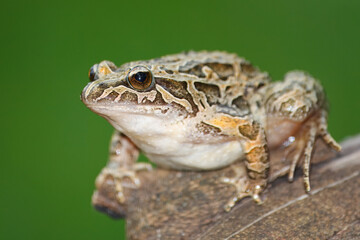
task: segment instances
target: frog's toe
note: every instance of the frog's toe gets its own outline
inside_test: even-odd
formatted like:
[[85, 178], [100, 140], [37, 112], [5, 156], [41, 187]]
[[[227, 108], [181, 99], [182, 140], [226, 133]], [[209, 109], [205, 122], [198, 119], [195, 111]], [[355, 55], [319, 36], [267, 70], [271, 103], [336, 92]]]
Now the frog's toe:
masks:
[[265, 189], [267, 181], [264, 179], [256, 179], [258, 180], [251, 179], [246, 175], [238, 174], [242, 171], [240, 171], [236, 168], [234, 169], [236, 174], [235, 176], [230, 178], [227, 177], [221, 178], [221, 182], [233, 185], [236, 189], [236, 195], [228, 201], [226, 205], [224, 207], [225, 211], [230, 211], [235, 205], [238, 201], [246, 197], [252, 197], [254, 201], [258, 204], [262, 204], [263, 202], [260, 196], [260, 193]]
[[120, 167], [114, 168], [109, 166], [105, 167], [99, 175], [96, 180], [96, 185], [99, 190], [102, 185], [106, 182], [110, 180], [114, 186], [116, 193], [116, 198], [120, 203], [124, 203], [126, 199], [124, 195], [124, 188], [136, 189], [141, 186], [141, 182], [136, 173], [137, 171], [146, 170], [152, 170], [151, 165], [146, 163], [135, 163], [132, 168]]
[[288, 180], [289, 182], [293, 182], [294, 178], [295, 171], [300, 158], [301, 158], [302, 154], [302, 150], [298, 151], [297, 151], [295, 155], [292, 158], [291, 164], [289, 170], [288, 176]]
[[241, 186], [243, 187], [237, 186], [237, 189], [241, 188], [244, 189], [237, 192], [235, 197], [231, 198], [224, 207], [225, 211], [229, 212], [235, 205], [238, 201], [246, 197], [252, 197], [254, 201], [258, 204], [262, 204], [263, 202], [260, 196], [260, 194], [264, 189], [266, 185], [265, 186], [263, 182], [259, 183], [252, 182], [256, 180], [248, 180], [248, 183], [244, 185]]

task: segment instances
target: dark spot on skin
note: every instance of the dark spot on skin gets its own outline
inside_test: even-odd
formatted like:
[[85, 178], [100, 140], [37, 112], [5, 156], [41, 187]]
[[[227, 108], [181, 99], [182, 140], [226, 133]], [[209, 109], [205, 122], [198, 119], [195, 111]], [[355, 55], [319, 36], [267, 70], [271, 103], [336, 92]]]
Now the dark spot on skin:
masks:
[[252, 179], [267, 179], [269, 171], [269, 170], [265, 165], [261, 165], [263, 166], [258, 170], [254, 171], [253, 169], [248, 169], [248, 176]]
[[241, 114], [242, 115], [246, 115], [250, 113], [250, 109], [249, 104], [243, 97], [244, 96], [240, 96], [236, 98], [232, 101], [232, 105], [234, 105], [238, 110]]
[[187, 100], [190, 104], [192, 106], [193, 114], [195, 114], [199, 111], [197, 105], [195, 104], [191, 95], [187, 90], [187, 82], [181, 81], [175, 81], [170, 79], [162, 78], [156, 78], [155, 80], [157, 84], [161, 86], [172, 95], [177, 98]]
[[172, 108], [176, 110], [176, 111], [179, 115], [180, 116], [184, 116], [193, 115], [193, 114], [188, 112], [185, 107], [177, 103], [173, 102], [171, 104]]
[[102, 82], [98, 84], [98, 88], [102, 89], [106, 89], [110, 86], [106, 83]]
[[89, 96], [88, 97], [89, 100], [94, 100], [101, 96], [105, 89], [106, 89], [110, 86], [106, 83], [102, 83], [98, 84], [96, 87], [95, 86], [92, 90]]
[[154, 101], [151, 101], [146, 98], [144, 98], [143, 104], [148, 105], [160, 106], [163, 105], [168, 105], [163, 99], [160, 93], [158, 91], [155, 97]]
[[243, 125], [239, 126], [239, 131], [242, 135], [251, 140], [256, 140], [257, 137], [259, 133], [260, 127], [258, 123], [254, 122], [252, 125], [248, 124]]
[[161, 66], [161, 67], [158, 68], [163, 71], [164, 71], [168, 74], [172, 74], [175, 73], [171, 70]]
[[220, 129], [216, 127], [203, 122], [196, 124], [196, 126], [197, 130], [202, 133], [206, 135], [209, 134], [215, 135], [220, 133], [221, 131]]
[[[124, 86], [128, 87], [128, 85], [126, 82], [122, 81], [107, 81], [105, 82], [101, 82], [94, 87], [91, 91], [88, 97], [87, 96], [88, 100], [94, 100], [101, 96], [105, 90], [112, 87], [114, 88], [121, 85], [126, 85]], [[107, 96], [106, 99], [108, 98]]]
[[202, 70], [203, 67], [206, 66], [213, 70], [219, 77], [222, 80], [226, 80], [229, 76], [233, 76], [234, 72], [233, 65], [229, 64], [224, 64], [216, 62], [202, 63], [197, 62], [193, 61], [188, 61], [184, 66], [180, 66], [179, 68], [179, 72], [184, 73], [195, 75], [200, 78], [205, 78], [205, 75]]
[[112, 100], [113, 100], [120, 95], [118, 94], [120, 93], [118, 93], [114, 91], [112, 92], [106, 97], [109, 98]]
[[195, 75], [201, 78], [204, 78], [205, 76], [205, 75], [202, 71], [203, 64], [199, 64], [199, 62], [197, 61], [191, 61], [193, 60], [186, 62], [185, 65], [179, 67], [179, 72], [181, 73], [185, 73]]
[[203, 109], [204, 107], [205, 109], [205, 105], [201, 99], [200, 101], [199, 101]]
[[258, 70], [252, 65], [248, 62], [243, 62], [239, 64], [241, 65], [240, 66], [242, 73], [246, 75], [251, 77], [256, 75], [258, 72]]
[[262, 147], [254, 147], [251, 151], [247, 153], [247, 161], [250, 163], [259, 162], [266, 163], [267, 161], [268, 150], [266, 146]]
[[120, 102], [129, 102], [136, 103], [137, 105], [138, 101], [138, 98], [136, 94], [126, 91], [121, 95]]
[[175, 73], [173, 71], [168, 69], [164, 69], [166, 73], [171, 74]]
[[257, 87], [257, 89], [259, 89], [265, 85], [263, 82], [260, 82]]
[[183, 81], [175, 81], [170, 79], [162, 78], [156, 78], [156, 83], [163, 87], [163, 88], [169, 92], [174, 96], [181, 99], [185, 98], [186, 96], [190, 96], [190, 95], [187, 90], [187, 83]]
[[104, 102], [102, 101], [107, 102], [113, 102], [119, 95], [120, 94], [114, 91], [111, 92], [111, 93], [106, 96], [106, 97], [99, 100], [97, 101], [100, 102]]
[[185, 107], [177, 103], [173, 102], [169, 103], [165, 102], [162, 96], [158, 91], [153, 102], [151, 101], [146, 98], [143, 99], [145, 100], [141, 103], [144, 105], [161, 106], [169, 106], [169, 108], [167, 109], [161, 109], [162, 113], [165, 113], [169, 111], [173, 112], [177, 112], [179, 115], [180, 116], [187, 116], [188, 114], [188, 112]]
[[232, 64], [228, 64], [214, 63], [207, 63], [209, 64], [204, 64], [209, 67], [218, 75], [221, 80], [225, 80], [229, 77], [234, 75], [234, 71], [233, 66]]
[[255, 90], [255, 87], [252, 82], [248, 82], [245, 86], [244, 92], [244, 96], [247, 97], [249, 95], [253, 94]]
[[249, 89], [248, 91], [249, 87], [246, 85], [244, 89], [244, 96], [247, 97], [249, 93]]
[[258, 101], [256, 101], [257, 108], [260, 108], [261, 107], [261, 103]]
[[211, 105], [215, 104], [217, 103], [219, 98], [220, 98], [220, 90], [218, 86], [213, 84], [209, 84], [201, 82], [195, 82], [194, 84], [196, 89], [206, 94], [207, 102]]

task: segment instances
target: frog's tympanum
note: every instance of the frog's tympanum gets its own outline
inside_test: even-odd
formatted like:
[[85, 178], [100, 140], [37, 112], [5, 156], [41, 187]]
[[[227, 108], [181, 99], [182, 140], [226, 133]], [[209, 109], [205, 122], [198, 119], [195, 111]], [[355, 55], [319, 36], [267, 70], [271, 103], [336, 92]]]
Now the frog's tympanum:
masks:
[[224, 52], [195, 52], [192, 51], [149, 60], [126, 63], [119, 67], [108, 61], [103, 61], [91, 67], [89, 73], [90, 83], [84, 88], [81, 98], [88, 108], [106, 119], [115, 129], [111, 142], [109, 162], [95, 182], [99, 187], [109, 176], [115, 180], [118, 202], [125, 202], [123, 178], [131, 178], [134, 186], [142, 186], [135, 172], [144, 169], [151, 170], [151, 165], [144, 163], [136, 163], [140, 150], [154, 163], [161, 167], [180, 170], [202, 171], [217, 169], [228, 166], [237, 161], [244, 160], [247, 170], [247, 175], [222, 180], [230, 184], [234, 184], [238, 193], [224, 208], [229, 211], [239, 199], [250, 195], [256, 202], [261, 203], [259, 195], [267, 185], [270, 162], [269, 153], [271, 149], [283, 147], [284, 157], [291, 160], [289, 179], [292, 180], [296, 166], [302, 159], [305, 189], [310, 192], [309, 169], [312, 152], [316, 138], [321, 138], [332, 148], [339, 151], [340, 147], [327, 131], [327, 104], [322, 87], [311, 75], [300, 71], [294, 71], [286, 74], [284, 81], [272, 83], [268, 74], [260, 71], [243, 58]]

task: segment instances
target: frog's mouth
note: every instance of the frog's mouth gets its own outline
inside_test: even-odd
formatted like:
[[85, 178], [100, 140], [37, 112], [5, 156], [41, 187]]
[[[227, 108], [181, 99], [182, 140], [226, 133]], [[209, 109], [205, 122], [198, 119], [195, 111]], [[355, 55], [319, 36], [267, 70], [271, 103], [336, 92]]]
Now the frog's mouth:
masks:
[[171, 109], [171, 106], [169, 105], [160, 106], [156, 105], [148, 105], [140, 104], [142, 105], [133, 104], [119, 103], [115, 104], [107, 103], [94, 103], [96, 104], [84, 102], [87, 107], [92, 111], [102, 116], [120, 116], [125, 114], [130, 115], [151, 115], [158, 116], [169, 115], [166, 113], [169, 113]]
[[139, 115], [154, 115], [160, 117], [168, 116], [167, 117], [173, 116], [188, 115], [185, 107], [171, 101], [165, 101], [161, 93], [160, 94], [156, 88], [146, 92], [139, 92], [124, 85], [111, 86], [104, 89], [103, 82], [96, 82], [96, 81], [88, 84], [84, 89], [81, 95], [81, 99], [86, 106], [94, 112], [103, 116], [109, 116], [126, 114]]

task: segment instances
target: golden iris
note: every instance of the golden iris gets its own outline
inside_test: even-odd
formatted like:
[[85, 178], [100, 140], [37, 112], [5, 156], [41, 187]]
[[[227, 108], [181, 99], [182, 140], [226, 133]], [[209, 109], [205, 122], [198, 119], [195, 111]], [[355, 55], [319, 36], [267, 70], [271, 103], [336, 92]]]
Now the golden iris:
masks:
[[130, 86], [136, 90], [143, 91], [145, 91], [149, 89], [153, 86], [154, 81], [152, 72], [146, 67], [144, 66], [137, 66], [133, 68], [132, 68], [127, 75], [126, 79]]

